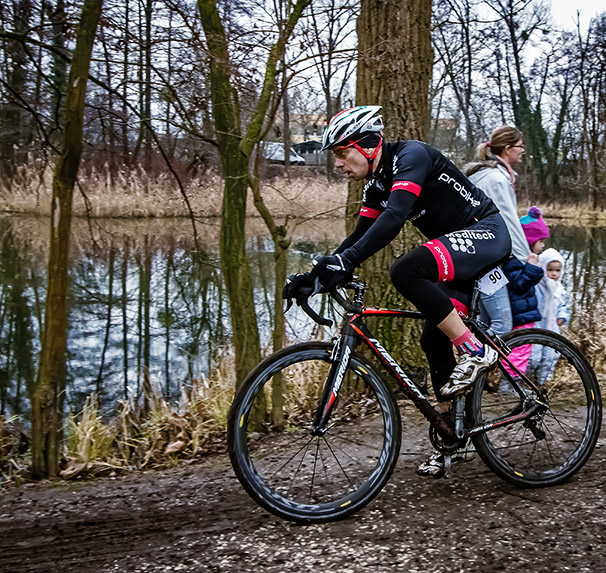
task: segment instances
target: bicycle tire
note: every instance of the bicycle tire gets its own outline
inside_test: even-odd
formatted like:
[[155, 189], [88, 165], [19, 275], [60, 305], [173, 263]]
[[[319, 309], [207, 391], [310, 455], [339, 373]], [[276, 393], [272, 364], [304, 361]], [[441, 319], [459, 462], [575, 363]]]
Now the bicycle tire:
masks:
[[593, 451], [600, 432], [602, 412], [601, 394], [594, 371], [580, 350], [565, 338], [553, 332], [536, 328], [512, 331], [502, 337], [512, 351], [529, 357], [525, 374], [540, 387], [540, 396], [526, 384], [523, 397], [516, 393], [502, 366], [493, 366], [490, 371], [481, 376], [467, 398], [468, 418], [472, 427], [484, 425], [531, 407], [535, 399], [541, 400], [548, 408], [522, 422], [500, 426], [472, 437], [476, 450], [486, 465], [501, 478], [519, 487], [540, 487], [556, 485], [567, 480], [582, 468]]
[[[242, 486], [257, 503], [279, 517], [301, 523], [319, 523], [343, 519], [364, 507], [381, 491], [393, 471], [399, 454], [401, 441], [401, 420], [399, 408], [391, 391], [380, 376], [357, 354], [353, 353], [330, 420], [330, 427], [322, 437], [314, 437], [309, 433], [330, 363], [333, 344], [320, 342], [306, 342], [283, 349], [264, 360], [249, 374], [236, 394], [228, 418], [228, 449], [233, 468]], [[271, 407], [281, 399], [284, 403], [285, 420], [271, 420]], [[281, 377], [280, 391], [272, 389], [272, 381]]]

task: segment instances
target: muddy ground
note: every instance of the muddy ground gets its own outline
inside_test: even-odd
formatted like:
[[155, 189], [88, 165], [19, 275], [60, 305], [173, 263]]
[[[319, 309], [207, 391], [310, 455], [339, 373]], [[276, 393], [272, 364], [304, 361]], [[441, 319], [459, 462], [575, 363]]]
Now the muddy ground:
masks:
[[150, 471], [88, 481], [29, 484], [0, 494], [0, 572], [154, 572], [177, 571], [224, 572], [392, 572], [479, 572], [508, 571], [557, 572], [606, 572], [606, 507], [605, 484], [606, 439], [602, 437], [591, 459], [582, 471], [565, 485], [541, 490], [517, 490], [489, 472], [478, 458], [457, 467], [451, 480], [421, 478], [414, 473], [415, 464], [424, 458], [427, 447], [425, 426], [406, 424], [403, 454], [386, 489], [367, 508], [345, 521], [321, 525], [300, 526], [278, 519], [256, 506], [240, 486], [225, 455], [216, 455], [166, 471]]

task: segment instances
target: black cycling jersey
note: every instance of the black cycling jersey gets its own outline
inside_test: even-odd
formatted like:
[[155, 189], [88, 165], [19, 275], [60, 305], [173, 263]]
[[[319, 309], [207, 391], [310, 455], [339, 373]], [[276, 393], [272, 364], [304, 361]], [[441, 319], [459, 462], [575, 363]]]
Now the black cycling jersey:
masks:
[[437, 150], [420, 141], [409, 140], [391, 144], [383, 143], [381, 160], [373, 178], [365, 187], [359, 222], [354, 232], [336, 251], [340, 252], [349, 247], [348, 254], [356, 266], [390, 243], [409, 219], [429, 240], [467, 227], [499, 211], [492, 200], [470, 182], [455, 165]]
[[384, 144], [380, 162], [372, 180], [366, 185], [359, 219], [354, 232], [336, 249], [350, 265], [357, 266], [391, 242], [409, 219], [430, 241], [398, 258], [391, 267], [391, 279], [397, 290], [417, 307], [428, 321], [421, 341], [428, 358], [432, 379], [438, 400], [448, 400], [438, 391], [449, 379], [455, 361], [450, 340], [436, 327], [456, 309], [459, 314], [466, 315], [474, 279], [504, 259], [511, 252], [511, 240], [505, 223], [493, 201], [476, 187], [440, 152], [422, 142], [410, 140], [391, 144]]

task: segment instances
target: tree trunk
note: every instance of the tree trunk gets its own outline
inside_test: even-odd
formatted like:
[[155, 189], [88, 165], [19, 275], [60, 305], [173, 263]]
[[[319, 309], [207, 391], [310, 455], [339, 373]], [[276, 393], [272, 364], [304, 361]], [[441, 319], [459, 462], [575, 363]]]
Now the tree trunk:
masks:
[[252, 274], [246, 252], [245, 216], [248, 186], [248, 162], [236, 149], [232, 157], [225, 157], [223, 172], [230, 175], [225, 179], [220, 240], [221, 267], [230, 304], [230, 311], [235, 358], [236, 385], [240, 384], [246, 375], [260, 360], [260, 343], [254, 302]]
[[65, 124], [63, 147], [53, 177], [52, 213], [45, 322], [43, 332], [38, 375], [32, 398], [32, 474], [36, 477], [54, 477], [58, 475], [62, 432], [66, 364], [67, 324], [68, 317], [67, 298], [69, 280], [68, 271], [72, 201], [74, 187], [81, 158], [84, 105], [92, 49], [101, 12], [102, 0], [84, 0], [69, 76], [64, 116]]
[[[23, 157], [19, 157], [16, 150], [22, 149], [29, 138], [24, 132], [25, 128], [21, 106], [11, 97], [0, 104], [0, 132], [2, 136], [0, 140], [0, 181], [9, 184], [14, 175], [17, 165], [23, 161]], [[2, 55], [6, 61], [6, 84], [10, 91], [19, 97], [26, 92], [27, 76], [27, 52], [22, 42], [10, 41], [3, 46], [9, 49]], [[29, 1], [22, 0], [14, 3], [15, 32], [26, 34], [30, 27], [31, 11], [31, 5]]]
[[[52, 54], [51, 77], [53, 88], [51, 95], [52, 116], [51, 125], [53, 129], [60, 128], [63, 124], [64, 119], [63, 112], [64, 103], [61, 99], [66, 92], [67, 82], [67, 64], [66, 60], [57, 54]], [[51, 3], [46, 4], [50, 14], [50, 20], [52, 24], [52, 44], [54, 49], [58, 52], [67, 51], [65, 47], [67, 27], [67, 20], [65, 0], [57, 0], [54, 10], [51, 7]]]
[[244, 135], [240, 121], [239, 97], [232, 82], [227, 36], [215, 0], [197, 0], [210, 57], [210, 81], [214, 125], [224, 180], [220, 245], [221, 257], [221, 267], [228, 294], [235, 352], [236, 384], [239, 384], [260, 359], [260, 344], [254, 302], [251, 273], [245, 249], [245, 218], [247, 191], [250, 184], [249, 160], [255, 146], [260, 140], [265, 118], [272, 96], [276, 90], [277, 67], [283, 56], [287, 42], [300, 16], [311, 0], [301, 0], [289, 5], [290, 12], [276, 42], [271, 47], [265, 69], [263, 85]]
[[[387, 139], [393, 141], [404, 139], [425, 139], [429, 125], [429, 103], [428, 95], [433, 61], [430, 34], [431, 10], [431, 0], [362, 0], [360, 14], [357, 27], [359, 40], [356, 96], [358, 105], [382, 105]], [[419, 244], [419, 234], [412, 226], [406, 225], [398, 238], [364, 264], [363, 273], [369, 283], [368, 302], [376, 305], [401, 307], [404, 301], [391, 284], [389, 276], [389, 269], [394, 259]], [[409, 324], [383, 320], [378, 327], [388, 347], [397, 345], [408, 353], [404, 342], [409, 338], [419, 340], [421, 323], [408, 320]], [[348, 207], [349, 214], [357, 213], [361, 194], [361, 185], [350, 185]], [[411, 348], [412, 354], [420, 355], [416, 348]], [[415, 331], [411, 338], [411, 330]]]

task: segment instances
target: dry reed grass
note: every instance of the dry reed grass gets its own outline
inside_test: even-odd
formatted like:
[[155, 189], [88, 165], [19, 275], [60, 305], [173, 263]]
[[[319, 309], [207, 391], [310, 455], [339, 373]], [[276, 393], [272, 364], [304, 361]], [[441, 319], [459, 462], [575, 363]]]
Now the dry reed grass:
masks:
[[228, 372], [233, 356], [227, 354], [219, 360], [220, 367], [213, 374], [213, 380], [202, 378], [193, 380], [182, 388], [178, 404], [172, 404], [153, 389], [147, 399], [145, 408], [141, 400], [132, 399], [119, 402], [117, 414], [112, 420], [104, 420], [100, 412], [97, 395], [92, 394], [87, 398], [82, 412], [77, 415], [70, 414], [66, 432], [65, 455], [67, 463], [60, 473], [64, 479], [70, 479], [101, 475], [116, 471], [173, 465], [180, 459], [192, 459], [199, 455], [220, 451], [224, 449], [228, 411], [233, 397], [233, 388]]
[[[74, 194], [73, 216], [99, 218], [163, 218], [186, 217], [190, 215], [185, 201], [177, 184], [170, 174], [162, 174], [152, 178], [141, 169], [123, 170], [112, 176], [106, 171], [93, 169], [80, 175], [78, 186]], [[326, 178], [321, 176], [304, 176], [291, 179], [282, 177], [262, 182], [261, 189], [264, 200], [275, 217], [295, 216], [331, 217], [342, 215], [347, 193], [346, 182], [328, 183]], [[52, 196], [52, 169], [34, 164], [20, 166], [10, 186], [0, 183], [0, 210], [11, 213], [49, 216]], [[220, 217], [223, 189], [223, 180], [215, 174], [207, 173], [184, 181], [185, 191], [195, 216], [201, 218]], [[247, 210], [248, 216], [254, 217], [258, 215], [250, 195]]]
[[[602, 208], [596, 210], [588, 204], [581, 203], [572, 205], [553, 201], [548, 204], [535, 203], [541, 208], [543, 217], [547, 219], [562, 220], [572, 225], [577, 224], [586, 224], [602, 226], [606, 223], [606, 210]], [[526, 215], [531, 204], [518, 204], [518, 212], [520, 216]]]
[[[74, 195], [73, 212], [76, 217], [109, 218], [172, 218], [190, 216], [185, 201], [172, 175], [162, 174], [152, 177], [140, 168], [125, 169], [111, 175], [109, 169], [81, 172], [78, 187]], [[300, 171], [296, 177], [288, 178], [281, 176], [261, 182], [261, 189], [264, 200], [274, 217], [341, 217], [347, 196], [347, 185], [345, 180], [330, 183], [325, 176]], [[0, 211], [12, 213], [49, 216], [52, 191], [52, 168], [33, 159], [29, 164], [19, 166], [12, 185], [0, 184]], [[217, 175], [209, 172], [184, 181], [185, 192], [197, 218], [220, 217], [224, 181]], [[606, 209], [595, 210], [587, 204], [570, 205], [556, 201], [541, 205], [544, 217], [580, 222], [602, 223], [606, 221]], [[259, 216], [249, 195], [247, 210], [248, 217]], [[530, 205], [519, 204], [519, 215], [525, 215]]]
[[14, 484], [19, 485], [27, 474], [27, 469], [29, 461], [27, 454], [27, 450], [29, 445], [29, 440], [22, 429], [19, 417], [15, 415], [7, 420], [4, 415], [0, 415], [0, 488], [6, 484]]
[[[565, 328], [562, 334], [568, 338], [577, 345], [589, 360], [595, 372], [601, 387], [606, 389], [606, 335], [604, 332], [604, 324], [606, 324], [606, 302], [599, 300], [586, 310], [587, 315], [578, 317], [573, 324]], [[606, 400], [606, 393], [603, 398]]]

